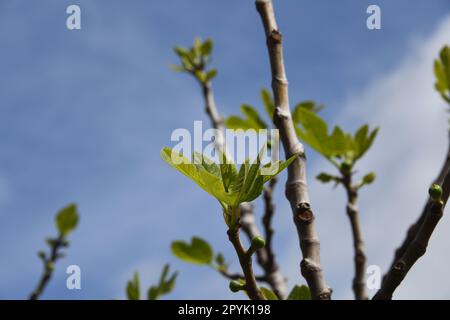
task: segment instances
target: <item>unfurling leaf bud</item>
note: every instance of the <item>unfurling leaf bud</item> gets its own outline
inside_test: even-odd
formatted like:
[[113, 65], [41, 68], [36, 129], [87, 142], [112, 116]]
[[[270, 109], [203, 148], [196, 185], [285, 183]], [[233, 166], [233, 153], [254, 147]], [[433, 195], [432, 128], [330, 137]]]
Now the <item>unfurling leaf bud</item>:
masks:
[[440, 201], [442, 196], [442, 190], [441, 186], [437, 185], [438, 184], [434, 184], [429, 188], [429, 192], [430, 198], [434, 201]]
[[328, 183], [334, 180], [334, 177], [333, 176], [326, 173], [321, 173], [315, 178], [318, 180], [322, 182], [323, 183]]
[[363, 183], [366, 184], [370, 184], [374, 182], [376, 178], [376, 174], [373, 172], [372, 172], [368, 174], [363, 177]]
[[216, 263], [220, 266], [221, 266], [225, 265], [225, 261], [224, 256], [220, 253], [218, 253], [215, 259]]
[[234, 280], [230, 282], [229, 287], [232, 292], [235, 293], [240, 292], [238, 291], [244, 290], [244, 285], [238, 281]]
[[345, 160], [340, 166], [340, 168], [341, 172], [345, 175], [349, 175], [351, 172], [353, 164], [351, 161], [347, 160]]
[[257, 236], [252, 239], [251, 246], [254, 250], [256, 250], [264, 248], [266, 243], [264, 238], [260, 236]]

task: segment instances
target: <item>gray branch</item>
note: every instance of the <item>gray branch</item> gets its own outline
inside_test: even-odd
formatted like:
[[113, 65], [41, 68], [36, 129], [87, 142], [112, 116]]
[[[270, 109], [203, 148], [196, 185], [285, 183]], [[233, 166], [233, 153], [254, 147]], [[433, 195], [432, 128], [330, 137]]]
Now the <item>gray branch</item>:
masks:
[[[262, 277], [258, 277], [257, 281], [264, 281], [268, 283], [280, 299], [284, 299], [287, 295], [287, 291], [284, 278], [281, 274], [277, 264], [274, 259], [274, 254], [270, 255], [266, 248], [264, 248], [256, 251], [257, 259], [258, 263], [264, 271], [264, 275]], [[218, 136], [215, 141], [215, 147], [222, 152], [226, 152], [225, 146], [224, 135], [225, 128], [223, 119], [218, 111], [213, 92], [211, 81], [202, 84], [202, 90], [205, 103], [206, 112], [210, 119], [212, 127], [217, 130]], [[250, 242], [255, 237], [260, 235], [254, 216], [253, 207], [251, 203], [244, 203], [240, 205], [241, 218], [240, 222], [241, 222], [242, 229], [249, 239]], [[227, 277], [227, 274], [221, 273], [226, 277]]]
[[286, 186], [286, 195], [291, 205], [292, 211], [300, 242], [300, 246], [303, 256], [301, 264], [301, 273], [305, 278], [311, 291], [313, 299], [330, 299], [332, 290], [326, 285], [320, 261], [320, 244], [314, 222], [314, 215], [311, 208], [308, 192], [305, 167], [306, 159], [303, 145], [298, 141], [290, 110], [288, 92], [288, 85], [283, 58], [282, 36], [276, 22], [272, 0], [256, 0], [256, 6], [262, 20], [266, 34], [272, 74], [272, 86], [276, 107], [274, 118], [274, 123], [279, 130], [284, 149], [287, 157], [299, 154], [301, 155], [288, 167], [288, 180]]
[[450, 171], [448, 170], [444, 179], [442, 187], [443, 191], [442, 202], [434, 202], [429, 205], [422, 222], [413, 239], [409, 244], [405, 252], [397, 259], [384, 278], [380, 289], [373, 298], [375, 300], [391, 300], [394, 292], [404, 279], [409, 271], [418, 259], [425, 254], [430, 239], [435, 228], [443, 215], [443, 211], [447, 202], [450, 192]]

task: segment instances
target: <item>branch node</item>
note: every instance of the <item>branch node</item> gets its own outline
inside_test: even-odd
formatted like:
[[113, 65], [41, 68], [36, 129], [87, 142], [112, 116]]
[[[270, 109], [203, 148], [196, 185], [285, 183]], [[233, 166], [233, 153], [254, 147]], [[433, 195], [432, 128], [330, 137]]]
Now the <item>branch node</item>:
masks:
[[305, 202], [298, 204], [296, 214], [297, 219], [298, 219], [305, 222], [312, 222], [314, 219], [314, 215], [311, 209], [311, 207], [309, 203], [305, 203]]
[[268, 42], [269, 46], [281, 44], [283, 38], [282, 33], [278, 30], [275, 29], [271, 31], [268, 37]]

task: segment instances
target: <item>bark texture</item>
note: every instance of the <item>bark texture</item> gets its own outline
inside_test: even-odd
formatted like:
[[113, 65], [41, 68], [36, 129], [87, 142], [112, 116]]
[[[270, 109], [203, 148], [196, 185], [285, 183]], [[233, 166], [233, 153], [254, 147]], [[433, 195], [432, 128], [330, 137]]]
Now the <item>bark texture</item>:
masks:
[[291, 205], [294, 220], [298, 233], [303, 259], [301, 263], [301, 273], [305, 278], [311, 291], [313, 299], [330, 299], [332, 290], [326, 285], [320, 261], [320, 244], [314, 221], [314, 216], [309, 199], [305, 168], [306, 160], [304, 148], [297, 138], [290, 110], [288, 92], [288, 85], [283, 58], [282, 36], [278, 28], [271, 0], [256, 0], [256, 7], [261, 17], [266, 35], [272, 74], [272, 86], [276, 107], [273, 122], [279, 130], [285, 153], [287, 158], [296, 154], [301, 155], [288, 167], [288, 180], [286, 186], [286, 195]]
[[245, 251], [240, 240], [239, 233], [239, 227], [237, 227], [228, 230], [228, 235], [229, 239], [233, 246], [238, 256], [240, 264], [242, 268], [244, 274], [245, 284], [245, 289], [248, 295], [251, 300], [265, 300], [257, 285], [252, 266], [252, 256]]

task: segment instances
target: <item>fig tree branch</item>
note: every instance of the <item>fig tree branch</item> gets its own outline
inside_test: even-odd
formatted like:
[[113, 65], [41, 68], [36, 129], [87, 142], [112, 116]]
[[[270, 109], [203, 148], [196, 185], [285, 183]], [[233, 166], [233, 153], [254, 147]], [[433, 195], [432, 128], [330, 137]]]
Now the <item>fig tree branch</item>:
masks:
[[[417, 260], [425, 254], [432, 234], [443, 215], [443, 212], [450, 193], [450, 172], [448, 170], [443, 182], [442, 188], [438, 185], [433, 185], [430, 189], [430, 204], [421, 224], [416, 233], [413, 239], [408, 246], [405, 252], [396, 260], [394, 264], [385, 276], [380, 289], [373, 298], [375, 300], [390, 300], [398, 286], [399, 286]], [[440, 190], [438, 197], [432, 193], [436, 191], [436, 188]]]
[[[397, 260], [401, 258], [406, 251], [410, 244], [414, 239], [421, 225], [422, 225], [427, 213], [432, 203], [428, 200], [422, 210], [422, 212], [415, 223], [410, 226], [408, 230], [405, 238], [401, 245], [396, 249], [395, 253], [394, 258], [391, 264], [390, 269], [393, 267]], [[449, 145], [445, 161], [438, 175], [438, 176], [434, 182], [435, 184], [442, 185], [445, 177], [450, 168], [450, 130], [448, 133], [448, 141]]]
[[239, 232], [239, 223], [237, 225], [229, 229], [227, 233], [230, 241], [232, 244], [238, 256], [240, 264], [242, 268], [244, 274], [245, 284], [245, 289], [248, 295], [251, 300], [265, 300], [257, 285], [252, 266], [252, 254], [244, 249], [240, 239]]
[[[217, 136], [214, 142], [216, 149], [222, 152], [226, 152], [224, 142], [224, 136], [225, 128], [224, 121], [218, 110], [212, 87], [212, 83], [211, 79], [205, 80], [198, 77], [199, 71], [204, 73], [205, 65], [201, 64], [185, 71], [191, 74], [199, 83], [201, 87], [205, 105], [205, 110], [211, 122], [212, 127], [216, 130]], [[269, 284], [274, 292], [280, 299], [284, 299], [287, 295], [287, 291], [284, 278], [281, 274], [275, 260], [275, 256], [272, 252], [272, 247], [267, 247], [256, 252], [258, 263], [264, 271], [264, 275], [260, 278]], [[246, 234], [250, 241], [261, 234], [258, 229], [254, 215], [252, 203], [243, 203], [240, 205], [241, 217], [241, 223], [242, 229]], [[271, 222], [271, 218], [273, 214], [273, 204], [270, 217], [265, 218], [266, 222], [264, 227], [270, 227]], [[271, 230], [270, 235], [269, 245], [271, 245], [271, 240], [273, 232]], [[275, 185], [272, 181], [270, 189]], [[268, 205], [267, 200], [264, 204]], [[225, 277], [227, 275], [222, 273]]]
[[[277, 264], [273, 250], [272, 243], [273, 234], [272, 223], [272, 219], [274, 212], [274, 205], [272, 199], [272, 195], [273, 189], [276, 183], [276, 177], [269, 182], [264, 191], [264, 201], [265, 211], [263, 217], [264, 234], [266, 241], [266, 246], [260, 250], [256, 251], [257, 261], [263, 270], [264, 274], [263, 278], [270, 286], [279, 299], [285, 299], [287, 295], [286, 280], [282, 275]], [[245, 206], [241, 206], [241, 223], [242, 229], [245, 233], [250, 241], [261, 234], [256, 223], [252, 205], [249, 204]]]
[[55, 265], [58, 259], [62, 257], [60, 251], [63, 247], [67, 246], [67, 243], [62, 236], [57, 237], [59, 238], [53, 239], [48, 239], [49, 244], [51, 248], [49, 257], [46, 257], [44, 252], [40, 252], [40, 258], [42, 259], [44, 270], [38, 283], [35, 289], [31, 294], [29, 298], [31, 300], [38, 300], [41, 295], [45, 289], [51, 278], [52, 277]]
[[353, 288], [355, 299], [360, 300], [367, 300], [368, 298], [366, 290], [365, 275], [366, 258], [364, 241], [363, 240], [359, 217], [358, 200], [358, 188], [352, 185], [352, 173], [342, 176], [342, 183], [346, 190], [347, 194], [347, 203], [346, 210], [350, 221], [353, 239], [355, 272], [352, 288]]
[[[226, 270], [219, 270], [219, 273], [223, 276], [229, 280], [238, 280], [243, 279], [245, 278], [243, 274], [239, 273], [233, 273], [229, 272]], [[265, 276], [255, 276], [256, 281], [263, 282], [267, 282], [267, 280]]]
[[295, 154], [301, 154], [288, 168], [288, 180], [286, 186], [286, 195], [291, 205], [294, 221], [296, 225], [303, 257], [301, 264], [301, 273], [305, 278], [311, 291], [313, 299], [330, 299], [332, 290], [326, 285], [320, 261], [320, 244], [314, 222], [314, 215], [310, 203], [306, 178], [306, 159], [303, 145], [298, 140], [292, 119], [289, 103], [288, 90], [288, 85], [283, 58], [282, 36], [278, 28], [271, 0], [256, 0], [256, 7], [261, 17], [266, 35], [272, 74], [272, 86], [276, 107], [274, 115], [274, 124], [280, 130], [280, 135], [287, 158]]

